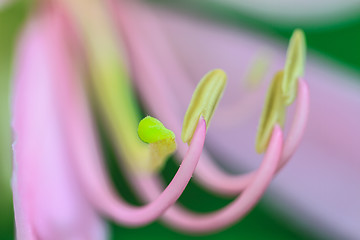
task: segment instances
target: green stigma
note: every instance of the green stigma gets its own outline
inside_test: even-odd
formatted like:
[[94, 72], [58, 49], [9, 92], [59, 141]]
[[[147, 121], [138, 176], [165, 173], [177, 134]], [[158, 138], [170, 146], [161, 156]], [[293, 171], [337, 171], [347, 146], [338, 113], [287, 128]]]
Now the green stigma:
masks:
[[214, 69], [216, 70], [211, 71], [205, 75], [197, 86], [194, 92], [190, 103], [186, 113], [184, 119], [181, 137], [184, 143], [190, 143], [195, 130], [199, 120], [200, 116], [202, 116], [206, 122], [207, 128], [209, 125], [212, 117], [226, 85], [227, 77], [224, 71], [219, 69]]
[[149, 144], [148, 153], [148, 158], [144, 160], [139, 168], [148, 172], [152, 172], [159, 171], [164, 165], [169, 155], [171, 155], [176, 149], [175, 134], [170, 130], [164, 127], [164, 126], [160, 121], [152, 117], [148, 116], [141, 120], [138, 126], [138, 134], [140, 139], [144, 142]]
[[157, 119], [150, 116], [146, 117], [140, 121], [138, 128], [138, 134], [141, 140], [146, 143], [152, 143], [160, 141], [166, 139], [173, 139], [175, 138], [175, 134], [170, 130], [164, 127], [164, 125]]

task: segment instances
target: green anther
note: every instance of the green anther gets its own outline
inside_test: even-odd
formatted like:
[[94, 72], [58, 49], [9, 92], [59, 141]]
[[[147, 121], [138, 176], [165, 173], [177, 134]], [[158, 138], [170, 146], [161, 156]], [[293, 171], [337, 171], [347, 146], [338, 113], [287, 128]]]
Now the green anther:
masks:
[[152, 172], [158, 171], [165, 163], [169, 155], [173, 153], [176, 149], [175, 134], [170, 130], [164, 127], [164, 125], [158, 120], [152, 117], [148, 116], [140, 121], [138, 128], [138, 134], [141, 140], [149, 144], [148, 153], [148, 157], [142, 161], [140, 165], [137, 166], [137, 169], [141, 171]]
[[296, 97], [297, 89], [297, 79], [303, 75], [305, 66], [306, 50], [306, 46], [305, 37], [303, 31], [299, 29], [296, 29], [293, 34], [290, 40], [289, 46], [287, 52], [287, 56], [284, 71], [284, 79], [282, 83], [282, 89], [284, 96], [286, 106], [291, 105]]
[[286, 108], [282, 91], [283, 71], [279, 71], [275, 76], [268, 91], [264, 108], [261, 116], [256, 138], [256, 150], [258, 153], [262, 153], [266, 150], [270, 140], [274, 126], [277, 124], [283, 126], [285, 118], [285, 112]]
[[257, 53], [252, 62], [245, 76], [245, 87], [249, 89], [250, 90], [256, 90], [263, 82], [265, 78], [265, 76], [269, 69], [271, 62], [271, 55], [264, 50], [261, 52]]
[[211, 71], [205, 75], [197, 86], [185, 115], [183, 125], [181, 137], [183, 142], [190, 143], [195, 130], [199, 120], [200, 116], [202, 116], [206, 122], [208, 128], [211, 119], [223, 92], [226, 85], [227, 77], [224, 71], [219, 69], [214, 69], [216, 70]]
[[165, 139], [175, 139], [175, 134], [170, 130], [164, 127], [164, 126], [160, 121], [155, 118], [148, 116], [146, 117], [140, 121], [138, 128], [138, 134], [141, 140], [146, 143], [153, 143], [158, 142]]

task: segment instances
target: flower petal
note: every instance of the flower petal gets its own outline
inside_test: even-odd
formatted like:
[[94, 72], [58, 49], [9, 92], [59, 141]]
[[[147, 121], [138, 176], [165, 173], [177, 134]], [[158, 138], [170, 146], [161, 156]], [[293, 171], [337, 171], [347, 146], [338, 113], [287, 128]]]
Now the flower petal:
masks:
[[56, 93], [57, 89], [63, 78], [72, 78], [68, 71], [68, 64], [70, 59], [66, 56], [64, 45], [64, 28], [57, 12], [40, 12], [40, 17], [30, 22], [21, 40], [18, 52], [13, 105], [13, 128], [15, 136], [14, 149], [14, 164], [13, 185], [18, 239], [105, 239], [105, 233], [101, 219], [94, 212], [80, 190], [71, 166], [71, 155], [63, 135], [60, 112], [57, 104], [61, 100]]

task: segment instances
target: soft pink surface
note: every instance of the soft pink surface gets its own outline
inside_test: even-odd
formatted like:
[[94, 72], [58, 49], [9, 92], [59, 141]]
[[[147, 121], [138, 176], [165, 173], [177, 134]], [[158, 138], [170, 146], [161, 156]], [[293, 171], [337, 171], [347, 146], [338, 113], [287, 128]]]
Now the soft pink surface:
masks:
[[64, 137], [61, 122], [61, 115], [57, 105], [65, 96], [59, 97], [56, 93], [58, 84], [65, 78], [71, 78], [67, 71], [69, 60], [64, 54], [64, 42], [62, 38], [63, 29], [58, 14], [46, 8], [46, 13], [40, 11], [38, 16], [28, 24], [21, 39], [17, 56], [13, 105], [13, 127], [15, 138], [14, 147], [14, 165], [13, 184], [17, 239], [42, 239], [46, 240], [81, 239], [99, 240], [107, 238], [103, 222], [94, 212], [82, 194], [73, 172], [69, 148]]

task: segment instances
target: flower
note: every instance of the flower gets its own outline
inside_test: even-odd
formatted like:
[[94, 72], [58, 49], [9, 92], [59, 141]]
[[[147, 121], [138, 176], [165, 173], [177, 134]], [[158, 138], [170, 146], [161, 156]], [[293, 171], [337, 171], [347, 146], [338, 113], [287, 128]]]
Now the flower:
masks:
[[[216, 192], [239, 195], [236, 200], [221, 210], [208, 215], [197, 215], [173, 205], [185, 188], [197, 166], [205, 139], [206, 130], [224, 89], [227, 75], [221, 70], [214, 70], [205, 75], [196, 88], [184, 120], [182, 139], [189, 145], [188, 150], [182, 145], [179, 150], [184, 159], [176, 175], [166, 189], [162, 193], [156, 178], [156, 171], [163, 166], [165, 160], [175, 149], [174, 133], [156, 119], [149, 117], [144, 118], [137, 128], [137, 116], [127, 72], [120, 54], [116, 36], [105, 6], [99, 1], [93, 1], [87, 5], [89, 11], [84, 14], [78, 2], [64, 0], [59, 2], [43, 3], [36, 17], [28, 24], [20, 42], [15, 80], [13, 126], [15, 136], [13, 186], [15, 212], [18, 239], [105, 239], [107, 234], [100, 213], [125, 226], [143, 226], [163, 215], [173, 227], [190, 232], [208, 232], [217, 231], [230, 225], [245, 215], [258, 201], [276, 173], [289, 159], [297, 147], [306, 123], [308, 102], [307, 83], [300, 78], [301, 71], [297, 72], [303, 49], [302, 34], [295, 33], [290, 45], [288, 61], [296, 61], [295, 68], [287, 63], [284, 69], [284, 78], [277, 74], [269, 91], [259, 132], [260, 152], [266, 151], [263, 162], [257, 171], [244, 176], [231, 176], [216, 167], [208, 160], [201, 163], [198, 174], [205, 185]], [[118, 196], [107, 176], [86, 97], [84, 84], [87, 77], [91, 79], [90, 87], [97, 107], [102, 114], [102, 120], [113, 137], [122, 165], [142, 197], [151, 202], [141, 207], [131, 206]], [[153, 64], [141, 42], [137, 30], [131, 28], [128, 22], [136, 22], [137, 10], [128, 2], [121, 2], [120, 6], [127, 10], [119, 10], [118, 20], [129, 48], [130, 64], [135, 64], [135, 77], [142, 81], [148, 77], [153, 81], [162, 74], [158, 65]], [[292, 127], [284, 144], [281, 127], [283, 117], [279, 117], [292, 100], [298, 92], [297, 108]], [[175, 112], [165, 104], [166, 113], [163, 117], [178, 132], [180, 128]], [[160, 96], [152, 95], [150, 102], [167, 101]], [[149, 145], [140, 142], [136, 135], [136, 127], [140, 138]], [[230, 185], [219, 185], [218, 182], [230, 181]], [[220, 179], [206, 178], [213, 173]], [[81, 49], [81, 50], [70, 53], [69, 48]], [[164, 89], [158, 89], [157, 94], [164, 94]], [[80, 65], [87, 66], [81, 71]], [[114, 10], [118, 10], [116, 3]]]

